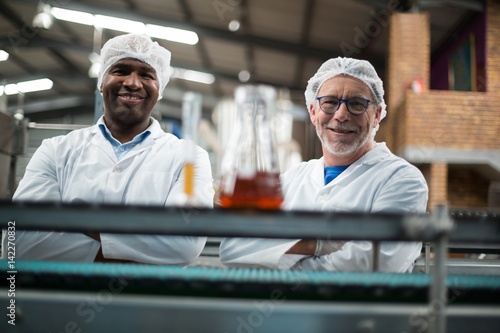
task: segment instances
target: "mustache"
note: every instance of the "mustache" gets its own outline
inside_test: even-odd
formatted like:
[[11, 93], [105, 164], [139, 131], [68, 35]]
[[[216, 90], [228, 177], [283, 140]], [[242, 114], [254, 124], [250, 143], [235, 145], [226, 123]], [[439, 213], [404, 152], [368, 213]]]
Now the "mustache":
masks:
[[343, 124], [336, 124], [332, 126], [328, 126], [328, 124], [326, 124], [322, 127], [325, 129], [328, 129], [336, 131], [346, 131], [359, 132], [359, 127], [351, 125]]

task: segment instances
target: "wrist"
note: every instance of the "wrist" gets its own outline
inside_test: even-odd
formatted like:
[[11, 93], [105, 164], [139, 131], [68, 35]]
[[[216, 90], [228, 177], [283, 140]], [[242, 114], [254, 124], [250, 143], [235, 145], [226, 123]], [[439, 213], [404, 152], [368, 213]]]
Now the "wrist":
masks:
[[317, 239], [316, 244], [314, 251], [314, 256], [321, 256], [321, 253], [323, 242], [322, 240], [318, 240]]
[[291, 254], [310, 255], [314, 255], [316, 250], [317, 245], [317, 241], [315, 240], [301, 240], [298, 242], [287, 251], [286, 254]]

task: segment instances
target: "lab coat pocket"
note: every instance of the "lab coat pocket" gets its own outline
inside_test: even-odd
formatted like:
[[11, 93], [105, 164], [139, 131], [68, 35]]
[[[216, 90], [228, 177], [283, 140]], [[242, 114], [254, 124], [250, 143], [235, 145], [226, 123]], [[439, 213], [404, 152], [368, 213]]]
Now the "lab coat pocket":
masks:
[[144, 204], [163, 205], [167, 198], [173, 185], [173, 175], [168, 172], [151, 172], [145, 171], [135, 176], [130, 188], [132, 196], [135, 204]]

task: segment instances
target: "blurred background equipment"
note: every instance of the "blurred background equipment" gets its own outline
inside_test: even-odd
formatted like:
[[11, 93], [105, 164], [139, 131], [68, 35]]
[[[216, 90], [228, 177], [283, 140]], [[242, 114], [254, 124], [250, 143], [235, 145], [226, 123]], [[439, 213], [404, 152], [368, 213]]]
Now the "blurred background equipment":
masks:
[[27, 131], [26, 120], [20, 119], [20, 120], [11, 115], [6, 114], [4, 111], [0, 110], [0, 198], [7, 198], [12, 196], [16, 187], [16, 176], [15, 172], [19, 157], [27, 152]]

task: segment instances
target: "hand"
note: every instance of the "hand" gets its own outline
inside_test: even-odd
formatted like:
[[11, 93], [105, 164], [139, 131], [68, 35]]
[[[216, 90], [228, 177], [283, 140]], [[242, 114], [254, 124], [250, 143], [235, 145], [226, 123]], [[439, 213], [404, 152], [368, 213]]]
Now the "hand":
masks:
[[100, 242], [101, 241], [100, 236], [100, 234], [98, 233], [83, 233], [87, 236], [91, 238]]
[[290, 254], [309, 255], [313, 255], [316, 248], [316, 240], [307, 240], [303, 239], [298, 242], [287, 251], [286, 254]]
[[316, 243], [316, 249], [314, 253], [315, 256], [320, 256], [327, 255], [331, 253], [335, 252], [341, 249], [342, 247], [346, 242], [344, 241], [338, 241], [322, 240], [318, 240]]
[[102, 251], [102, 247], [100, 247], [95, 259], [94, 258], [94, 262], [116, 263], [137, 263], [135, 262], [130, 260], [114, 259], [109, 259], [104, 257]]

